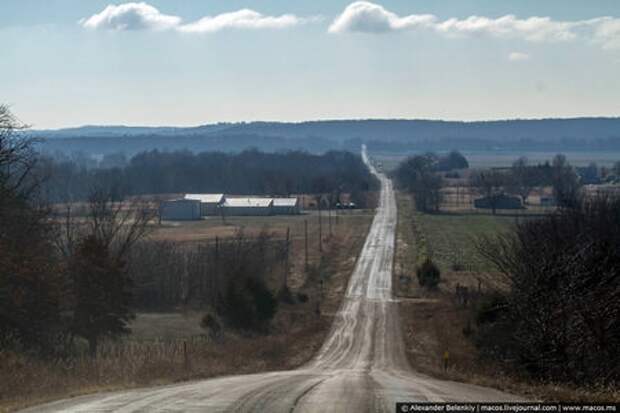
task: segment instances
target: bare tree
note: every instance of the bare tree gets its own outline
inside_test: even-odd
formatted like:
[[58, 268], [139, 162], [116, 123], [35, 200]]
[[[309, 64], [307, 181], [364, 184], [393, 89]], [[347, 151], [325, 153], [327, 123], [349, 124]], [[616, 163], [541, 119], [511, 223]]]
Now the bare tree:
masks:
[[27, 126], [17, 120], [6, 105], [0, 105], [0, 184], [1, 197], [10, 192], [26, 197], [32, 194], [37, 187], [39, 182], [33, 178], [33, 171], [37, 161], [36, 154], [33, 147], [33, 140], [17, 133], [27, 128]]
[[88, 341], [91, 355], [95, 355], [101, 337], [114, 337], [129, 332], [128, 323], [134, 316], [130, 307], [132, 296], [132, 283], [127, 270], [127, 258], [133, 246], [148, 234], [150, 227], [149, 223], [156, 217], [156, 208], [149, 204], [141, 201], [125, 202], [116, 199], [112, 193], [96, 189], [90, 196], [86, 218], [74, 217], [68, 207], [64, 222], [59, 227], [57, 246], [66, 258], [72, 283], [71, 299], [72, 305], [72, 315], [71, 330], [73, 334], [82, 337]]
[[435, 154], [429, 153], [429, 154], [414, 156], [407, 159], [400, 164], [395, 173], [399, 186], [411, 192], [414, 196], [415, 204], [417, 209], [424, 212], [432, 211], [437, 213], [443, 199], [441, 189], [443, 185], [443, 181], [440, 175], [436, 173], [438, 158]]
[[33, 172], [36, 161], [36, 155], [31, 141], [19, 132], [26, 127], [11, 114], [7, 106], [0, 105], [0, 344], [13, 340], [19, 341], [21, 347], [36, 348], [48, 351], [61, 328], [61, 298], [64, 284], [50, 239], [49, 211], [39, 204], [37, 190], [39, 181]]
[[561, 154], [559, 154], [554, 157], [552, 164], [552, 174], [551, 178], [554, 195], [559, 206], [569, 208], [577, 207], [580, 201], [581, 193], [581, 184], [577, 175], [573, 167], [568, 162], [565, 156]]
[[530, 194], [535, 187], [540, 184], [541, 178], [539, 168], [529, 165], [526, 157], [521, 157], [512, 164], [510, 181], [509, 184], [511, 192], [521, 197], [523, 204], [527, 204], [527, 201]]
[[487, 171], [481, 171], [473, 175], [471, 179], [471, 186], [477, 190], [483, 197], [485, 197], [491, 208], [494, 216], [498, 206], [505, 193], [505, 187], [507, 183], [507, 175], [496, 170], [489, 170]]

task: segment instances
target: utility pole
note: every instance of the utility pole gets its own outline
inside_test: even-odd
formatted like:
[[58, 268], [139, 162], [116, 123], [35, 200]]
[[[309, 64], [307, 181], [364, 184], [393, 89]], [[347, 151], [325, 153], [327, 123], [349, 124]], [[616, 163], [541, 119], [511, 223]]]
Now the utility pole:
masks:
[[214, 254], [215, 266], [214, 264], [215, 269], [213, 279], [213, 283], [212, 304], [213, 308], [215, 308], [217, 304], [217, 299], [219, 284], [219, 237], [216, 236], [215, 241], [215, 249]]
[[329, 233], [330, 239], [332, 236], [332, 225], [331, 208], [331, 202], [329, 202], [328, 207], [328, 217]]
[[306, 220], [304, 220], [304, 226], [305, 246], [305, 270], [307, 273], [309, 264], [308, 261], [308, 221]]
[[319, 252], [323, 253], [322, 242], [322, 221], [321, 206], [321, 202], [319, 199], [318, 206], [318, 211], [319, 231]]
[[286, 252], [285, 258], [284, 287], [287, 287], [288, 278], [289, 266], [289, 258], [290, 236], [290, 227], [287, 227], [286, 236], [286, 244], [285, 249], [286, 247], [285, 254]]

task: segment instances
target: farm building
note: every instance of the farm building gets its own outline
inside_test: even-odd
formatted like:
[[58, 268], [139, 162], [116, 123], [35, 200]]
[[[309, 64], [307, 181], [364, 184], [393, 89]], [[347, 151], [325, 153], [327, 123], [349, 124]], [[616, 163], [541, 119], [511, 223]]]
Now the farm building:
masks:
[[294, 197], [287, 198], [273, 198], [273, 215], [296, 215], [300, 213], [300, 203], [298, 198]]
[[227, 197], [222, 206], [224, 216], [267, 216], [273, 214], [273, 199], [271, 198], [248, 197], [230, 198]]
[[[520, 198], [506, 195], [502, 195], [497, 201], [496, 205], [496, 209], [522, 209], [523, 207]], [[486, 209], [492, 209], [492, 204], [490, 198], [484, 197], [474, 200], [474, 204], [475, 208]]]
[[184, 199], [192, 200], [196, 200], [200, 201], [201, 205], [201, 212], [202, 216], [211, 216], [219, 214], [219, 208], [224, 202], [225, 198], [224, 194], [186, 194]]
[[199, 220], [201, 217], [201, 204], [199, 200], [181, 199], [177, 199], [175, 200], [165, 201], [160, 204], [160, 216], [162, 220]]

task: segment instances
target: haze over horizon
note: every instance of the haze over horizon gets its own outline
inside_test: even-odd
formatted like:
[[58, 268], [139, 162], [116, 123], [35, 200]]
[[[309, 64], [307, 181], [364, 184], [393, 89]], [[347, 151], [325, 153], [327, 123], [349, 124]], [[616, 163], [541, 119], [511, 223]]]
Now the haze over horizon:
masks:
[[0, 95], [21, 120], [39, 130], [96, 125], [189, 127], [222, 122], [301, 122], [317, 120], [378, 119], [423, 119], [460, 121], [620, 116], [620, 2], [607, 0], [584, 3], [577, 0], [524, 1], [450, 0], [441, 2], [393, 0], [371, 2], [331, 1], [236, 0], [223, 2], [152, 0], [136, 3], [66, 0], [62, 1], [8, 0], [0, 4], [0, 33], [7, 46], [0, 67]]
[[473, 119], [469, 120], [455, 119], [408, 118], [336, 118], [293, 120], [288, 121], [272, 120], [258, 120], [246, 121], [246, 120], [222, 122], [211, 122], [186, 125], [164, 124], [87, 124], [71, 126], [48, 128], [38, 128], [30, 130], [41, 132], [48, 131], [59, 131], [76, 129], [97, 128], [134, 128], [138, 129], [142, 128], [151, 129], [187, 129], [221, 125], [256, 124], [254, 123], [277, 124], [291, 124], [293, 125], [315, 123], [344, 122], [375, 121], [412, 121], [458, 123], [460, 122], [465, 124], [478, 123], [508, 122], [519, 121], [532, 121], [594, 119], [620, 119], [620, 115], [616, 116], [587, 116], [565, 117], [531, 118], [508, 118], [486, 119]]

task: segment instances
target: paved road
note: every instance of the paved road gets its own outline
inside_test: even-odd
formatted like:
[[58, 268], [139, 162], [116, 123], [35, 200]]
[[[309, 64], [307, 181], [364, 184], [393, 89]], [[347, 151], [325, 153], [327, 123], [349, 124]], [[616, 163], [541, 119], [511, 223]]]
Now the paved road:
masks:
[[[321, 350], [311, 362], [298, 370], [225, 377], [183, 384], [87, 396], [53, 403], [28, 410], [32, 412], [66, 411], [71, 412], [96, 412], [103, 411], [126, 412], [194, 411], [199, 412], [373, 412], [378, 411], [393, 412], [396, 401], [516, 401], [517, 397], [491, 389], [453, 382], [437, 380], [414, 372], [408, 364], [400, 331], [398, 309], [391, 295], [391, 280], [396, 224], [396, 205], [391, 182], [371, 166], [371, 170], [381, 182], [380, 204], [361, 254], [350, 280], [344, 301], [329, 335]], [[369, 163], [364, 151], [364, 161]]]

